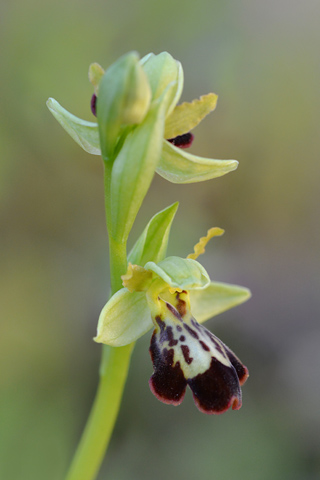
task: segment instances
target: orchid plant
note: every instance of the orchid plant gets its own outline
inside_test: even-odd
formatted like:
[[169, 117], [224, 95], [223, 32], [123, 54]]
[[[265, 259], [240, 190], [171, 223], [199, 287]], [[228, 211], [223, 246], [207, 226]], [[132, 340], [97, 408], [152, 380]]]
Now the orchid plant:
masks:
[[164, 403], [175, 405], [182, 403], [188, 384], [199, 411], [209, 414], [222, 413], [231, 407], [238, 410], [241, 406], [241, 386], [248, 377], [248, 370], [225, 344], [203, 326], [203, 322], [222, 312], [242, 303], [250, 297], [249, 289], [240, 286], [211, 281], [207, 272], [197, 259], [205, 250], [207, 242], [213, 237], [222, 235], [224, 230], [212, 227], [194, 248], [194, 252], [184, 259], [176, 256], [165, 257], [171, 226], [178, 207], [176, 203], [155, 214], [146, 226], [127, 256], [127, 240], [137, 214], [148, 191], [155, 172], [172, 183], [193, 183], [218, 177], [237, 169], [237, 160], [218, 160], [199, 157], [186, 151], [194, 139], [191, 132], [216, 105], [217, 96], [211, 93], [189, 103], [178, 104], [183, 88], [183, 71], [180, 63], [166, 52], [156, 55], [150, 54], [141, 59], [135, 51], [123, 56], [105, 71], [96, 62], [89, 67], [89, 78], [94, 88], [91, 104], [92, 113], [97, 117], [97, 122], [89, 122], [72, 115], [51, 97], [47, 102], [48, 108], [66, 131], [88, 153], [102, 156], [105, 175], [105, 198], [106, 218], [109, 240], [111, 295], [100, 315], [95, 341], [103, 344], [99, 386], [92, 410], [66, 480], [93, 480], [96, 476], [110, 439], [119, 408], [134, 342], [153, 328], [150, 353], [154, 371], [149, 381], [151, 392]]

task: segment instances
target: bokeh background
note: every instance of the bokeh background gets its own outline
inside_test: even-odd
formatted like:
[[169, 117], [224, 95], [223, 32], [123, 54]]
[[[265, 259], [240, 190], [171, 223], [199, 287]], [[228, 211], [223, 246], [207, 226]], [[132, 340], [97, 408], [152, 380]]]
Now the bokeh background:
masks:
[[197, 130], [192, 151], [207, 157], [239, 159], [239, 170], [224, 177], [199, 185], [175, 186], [156, 176], [131, 236], [131, 245], [153, 213], [180, 199], [180, 206], [172, 232], [169, 253], [185, 256], [209, 226], [225, 227], [226, 235], [211, 242], [203, 259], [212, 279], [250, 286], [254, 295], [248, 303], [208, 321], [208, 326], [232, 348], [249, 368], [251, 377], [243, 389], [243, 409], [220, 416], [205, 416], [195, 409], [190, 393], [179, 408], [162, 405], [149, 391], [148, 379], [153, 371], [148, 352], [149, 334], [139, 341], [135, 349], [120, 415], [99, 479], [125, 480], [162, 479], [314, 480], [320, 477], [320, 387], [319, 202], [320, 148], [319, 121], [320, 99], [319, 25], [320, 3], [316, 0], [172, 1], [126, 0], [66, 1], [14, 0], [0, 4], [1, 73], [0, 164], [0, 298], [1, 320], [0, 353], [0, 480], [62, 480], [87, 417], [96, 389], [100, 347], [92, 342], [98, 316], [109, 291], [107, 241], [104, 219], [102, 161], [85, 153], [71, 140], [46, 109], [45, 101], [50, 95], [75, 114], [93, 121], [90, 110], [91, 87], [87, 79], [88, 65], [95, 60], [106, 67], [124, 53], [135, 48], [141, 55], [166, 50], [182, 62], [185, 73], [185, 87], [182, 100], [188, 101], [212, 90], [219, 95], [218, 108]]

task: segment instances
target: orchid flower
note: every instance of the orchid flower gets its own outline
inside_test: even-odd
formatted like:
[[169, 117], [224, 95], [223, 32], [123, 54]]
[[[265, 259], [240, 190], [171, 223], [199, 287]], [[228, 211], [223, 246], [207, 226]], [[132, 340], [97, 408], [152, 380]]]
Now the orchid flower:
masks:
[[249, 290], [243, 287], [210, 281], [208, 274], [204, 268], [196, 259], [203, 252], [208, 241], [212, 237], [222, 235], [223, 230], [219, 228], [211, 228], [206, 237], [202, 237], [187, 259], [173, 256], [165, 258], [157, 263], [150, 261], [143, 266], [129, 264], [127, 272], [122, 278], [124, 287], [111, 297], [101, 312], [95, 341], [116, 347], [126, 345], [136, 340], [154, 327], [151, 340], [150, 351], [154, 372], [149, 382], [151, 390], [158, 399], [167, 404], [179, 405], [184, 397], [187, 385], [191, 388], [196, 405], [200, 411], [210, 414], [222, 413], [230, 407], [238, 410], [241, 406], [241, 386], [248, 378], [248, 370], [228, 347], [201, 324], [208, 319], [243, 302], [251, 296]]
[[[149, 54], [138, 61], [137, 54], [132, 53], [123, 57], [105, 72], [97, 63], [90, 65], [89, 78], [94, 87], [95, 92], [91, 104], [93, 114], [97, 113], [98, 123], [83, 120], [68, 112], [55, 100], [51, 98], [47, 101], [48, 108], [71, 137], [87, 152], [96, 155], [103, 154], [103, 158], [111, 158], [114, 152], [118, 153], [123, 141], [123, 135], [127, 136], [131, 128], [148, 120], [148, 114], [157, 103], [164, 103], [164, 124], [162, 128], [162, 139], [155, 167], [158, 174], [173, 183], [189, 183], [202, 181], [221, 176], [236, 169], [238, 165], [237, 160], [219, 160], [204, 158], [188, 153], [179, 147], [187, 148], [192, 143], [193, 135], [189, 132], [196, 127], [206, 115], [215, 109], [218, 97], [213, 92], [203, 96], [190, 103], [187, 102], [177, 105], [183, 89], [183, 70], [181, 64], [165, 51], [157, 55]], [[109, 105], [114, 102], [113, 112], [105, 126], [101, 128], [102, 109], [99, 113], [99, 103], [103, 104], [103, 108]], [[130, 75], [122, 76], [117, 70], [119, 66], [131, 67]], [[128, 83], [135, 93], [128, 94]], [[122, 108], [126, 101], [126, 109]]]

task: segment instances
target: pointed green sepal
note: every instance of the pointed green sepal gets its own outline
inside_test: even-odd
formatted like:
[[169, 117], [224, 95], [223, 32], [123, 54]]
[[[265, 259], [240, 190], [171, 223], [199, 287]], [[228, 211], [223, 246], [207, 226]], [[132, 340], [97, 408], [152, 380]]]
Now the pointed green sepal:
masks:
[[167, 52], [163, 52], [157, 55], [150, 54], [142, 59], [142, 65], [150, 84], [152, 92], [152, 101], [160, 97], [170, 84], [172, 85], [170, 95], [167, 100], [166, 117], [169, 116], [179, 100], [183, 87], [183, 72], [181, 64], [177, 61]]
[[220, 160], [205, 158], [193, 155], [180, 148], [176, 147], [169, 142], [164, 140], [160, 162], [157, 169], [157, 173], [167, 180], [173, 183], [185, 184], [203, 181], [222, 176], [234, 170], [238, 167], [238, 162], [235, 160]]
[[107, 69], [99, 84], [99, 94], [97, 98], [97, 113], [99, 128], [101, 151], [105, 160], [112, 157], [115, 148], [121, 131], [121, 127], [125, 125], [133, 125], [141, 123], [146, 115], [150, 104], [151, 96], [151, 91], [147, 77], [139, 61], [138, 53], [132, 52], [123, 56]]
[[86, 152], [97, 155], [100, 155], [100, 149], [98, 127], [97, 123], [89, 122], [81, 119], [72, 114], [65, 109], [53, 98], [49, 98], [46, 103], [49, 110], [64, 129]]
[[123, 346], [131, 343], [135, 341], [151, 329], [153, 325], [149, 308], [147, 302], [145, 293], [138, 292], [130, 293], [127, 289], [123, 288], [111, 297], [101, 312], [98, 323], [97, 332], [97, 336], [93, 339], [99, 343], [103, 343], [115, 347]]
[[144, 265], [150, 261], [157, 263], [164, 259], [166, 254], [169, 235], [172, 223], [179, 204], [177, 202], [154, 215], [147, 225], [132, 249], [128, 257], [128, 261], [133, 264]]
[[176, 106], [169, 117], [166, 122], [165, 131], [164, 135], [166, 139], [170, 139], [188, 132], [197, 126], [203, 119], [206, 116], [215, 109], [218, 97], [215, 93], [209, 93], [209, 94], [201, 96], [200, 99], [196, 99], [191, 102], [192, 103], [186, 102], [180, 105]]
[[160, 158], [163, 138], [164, 122], [164, 115], [162, 97], [152, 107], [142, 124], [137, 126], [133, 132], [129, 133], [114, 163], [112, 170], [110, 207], [112, 218], [112, 229], [111, 234], [114, 239], [119, 242], [123, 242], [127, 239], [132, 226], [143, 200], [149, 188]]
[[155, 273], [159, 277], [171, 288], [184, 290], [199, 289], [206, 288], [210, 283], [209, 275], [201, 264], [195, 260], [182, 258], [174, 256], [170, 256], [157, 264], [153, 262], [148, 262], [144, 268]]
[[190, 298], [192, 313], [200, 324], [211, 318], [221, 313], [245, 302], [251, 297], [251, 293], [249, 289], [240, 286], [218, 282], [211, 282], [207, 288], [200, 290], [194, 290], [190, 292]]

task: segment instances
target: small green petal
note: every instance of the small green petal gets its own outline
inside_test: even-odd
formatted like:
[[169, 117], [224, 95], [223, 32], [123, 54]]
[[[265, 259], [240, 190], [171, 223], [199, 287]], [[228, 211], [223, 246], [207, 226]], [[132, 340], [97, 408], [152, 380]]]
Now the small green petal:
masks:
[[100, 315], [97, 330], [97, 336], [93, 339], [99, 343], [103, 343], [111, 346], [118, 347], [126, 345], [135, 341], [143, 335], [153, 327], [150, 311], [148, 307], [145, 293], [138, 292], [130, 293], [127, 289], [123, 288], [113, 295], [103, 309]]
[[133, 132], [129, 133], [115, 161], [112, 169], [111, 186], [111, 213], [113, 217], [112, 224], [113, 228], [111, 232], [112, 237], [117, 241], [121, 242], [127, 239], [133, 223], [151, 183], [156, 168], [160, 158], [163, 138], [164, 122], [164, 115], [162, 97], [153, 106], [143, 122], [135, 128]]
[[211, 282], [207, 288], [200, 290], [194, 290], [190, 292], [190, 300], [192, 313], [200, 324], [209, 319], [246, 301], [251, 297], [251, 293], [247, 288], [235, 285], [217, 282]]
[[157, 173], [167, 180], [173, 183], [183, 184], [203, 181], [222, 176], [234, 170], [238, 167], [238, 162], [235, 160], [220, 160], [205, 158], [193, 155], [180, 148], [176, 147], [169, 142], [164, 140], [160, 162], [157, 168]]
[[158, 55], [151, 54], [143, 59], [142, 64], [144, 70], [148, 78], [152, 92], [152, 100], [159, 98], [171, 83], [172, 86], [166, 110], [166, 116], [170, 115], [181, 95], [183, 87], [183, 72], [181, 64], [177, 61], [167, 52], [163, 52]]
[[46, 103], [50, 111], [64, 129], [86, 152], [97, 155], [101, 154], [99, 140], [98, 124], [80, 119], [63, 108], [57, 101], [52, 98], [49, 98]]
[[178, 207], [178, 201], [172, 205], [154, 215], [135, 244], [128, 257], [128, 261], [133, 264], [144, 265], [150, 261], [157, 263], [165, 258], [171, 225]]
[[190, 103], [186, 102], [176, 107], [166, 121], [165, 131], [164, 135], [166, 139], [170, 139], [188, 132], [197, 126], [203, 119], [206, 116], [216, 108], [218, 96], [213, 93], [209, 93], [209, 94], [201, 96], [200, 99], [196, 99]]
[[148, 262], [144, 268], [155, 273], [171, 287], [183, 290], [200, 289], [206, 288], [210, 283], [210, 279], [207, 272], [201, 264], [194, 260], [171, 256], [156, 264], [153, 262]]

